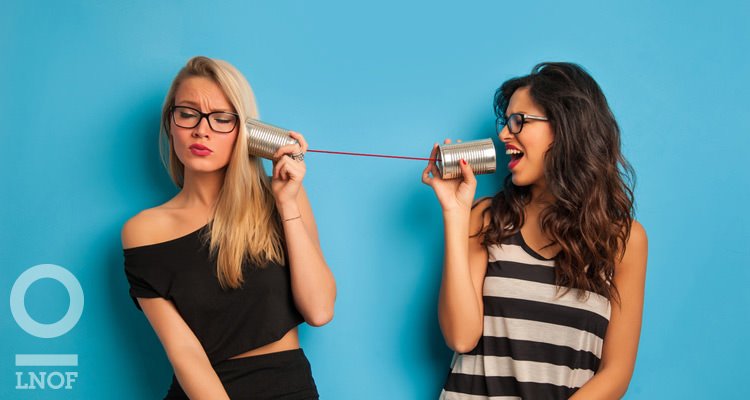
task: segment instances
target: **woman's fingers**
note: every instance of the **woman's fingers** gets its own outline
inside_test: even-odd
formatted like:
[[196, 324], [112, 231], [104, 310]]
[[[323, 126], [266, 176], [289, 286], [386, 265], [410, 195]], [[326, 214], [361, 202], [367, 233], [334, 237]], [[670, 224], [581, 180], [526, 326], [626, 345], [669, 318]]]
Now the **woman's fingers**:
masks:
[[278, 147], [280, 148], [274, 153], [273, 158], [275, 161], [281, 158], [286, 155], [291, 157], [295, 154], [300, 153], [304, 154], [299, 143], [295, 143], [293, 144], [289, 144]]
[[[423, 171], [422, 178], [422, 182], [431, 186], [432, 186], [432, 182], [433, 178], [437, 176], [437, 171], [438, 171], [435, 160], [437, 157], [439, 144], [435, 143], [431, 151], [430, 155], [430, 159], [427, 164], [427, 165]], [[432, 174], [432, 177], [429, 175]]]
[[307, 143], [303, 136], [299, 132], [290, 131], [290, 136], [298, 142], [281, 146], [279, 148], [273, 155], [273, 159], [277, 160], [286, 155], [301, 161], [303, 159], [308, 147]]
[[[437, 157], [439, 150], [439, 144], [437, 143], [435, 143], [429, 157], [431, 160], [435, 160]], [[434, 161], [429, 161], [432, 163], [434, 163]]]
[[297, 177], [298, 178], [304, 176], [306, 167], [303, 161], [298, 161], [288, 157], [282, 157], [277, 161], [275, 162], [272, 175], [274, 179], [287, 180]]
[[428, 164], [423, 171], [422, 176], [422, 182], [426, 184], [431, 186], [432, 181], [433, 179], [430, 175], [433, 165], [429, 164]]
[[476, 180], [475, 176], [471, 167], [465, 160], [466, 159], [461, 159], [460, 163], [459, 161], [459, 166], [461, 170], [463, 178], [463, 181], [467, 183], [473, 184]]
[[308, 146], [308, 145], [303, 135], [298, 132], [292, 131], [290, 131], [290, 136], [299, 142], [300, 150], [303, 154], [307, 152]]

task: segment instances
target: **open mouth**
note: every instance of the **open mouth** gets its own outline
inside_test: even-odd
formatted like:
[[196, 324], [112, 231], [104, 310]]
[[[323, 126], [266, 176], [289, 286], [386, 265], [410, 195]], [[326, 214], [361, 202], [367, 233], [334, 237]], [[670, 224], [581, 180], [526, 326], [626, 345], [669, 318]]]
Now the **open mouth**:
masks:
[[511, 161], [514, 163], [518, 161], [524, 154], [523, 152], [517, 149], [508, 148], [507, 150], [506, 148], [506, 155], [510, 155], [511, 157]]

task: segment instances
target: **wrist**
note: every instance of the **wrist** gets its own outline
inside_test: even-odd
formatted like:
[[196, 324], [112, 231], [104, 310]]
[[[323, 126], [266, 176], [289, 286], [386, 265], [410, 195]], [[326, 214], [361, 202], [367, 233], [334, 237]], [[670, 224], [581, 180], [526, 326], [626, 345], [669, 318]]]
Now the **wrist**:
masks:
[[460, 231], [466, 230], [468, 233], [468, 228], [470, 224], [471, 216], [471, 210], [456, 209], [454, 210], [447, 210], [443, 212], [443, 223], [446, 230], [451, 231], [459, 230]]
[[277, 209], [282, 220], [283, 221], [298, 217], [302, 214], [301, 213], [296, 203], [294, 204], [287, 204], [277, 203]]
[[284, 223], [300, 219], [301, 221], [301, 214], [299, 214], [299, 215], [287, 218], [283, 218], [282, 221], [282, 223]]
[[456, 208], [443, 209], [443, 217], [444, 221], [450, 221], [461, 222], [466, 221], [467, 223], [470, 219], [471, 213], [471, 207], [454, 207]]

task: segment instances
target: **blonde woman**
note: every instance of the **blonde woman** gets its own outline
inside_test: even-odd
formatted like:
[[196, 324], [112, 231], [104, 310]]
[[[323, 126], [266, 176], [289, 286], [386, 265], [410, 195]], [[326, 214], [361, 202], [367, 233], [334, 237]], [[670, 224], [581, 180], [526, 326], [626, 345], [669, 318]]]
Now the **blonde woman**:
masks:
[[336, 285], [320, 248], [315, 220], [302, 183], [306, 171], [303, 159], [308, 145], [301, 134], [291, 133], [300, 144], [284, 146], [275, 154], [272, 177], [267, 176], [259, 159], [248, 154], [247, 133], [243, 120], [258, 117], [252, 89], [241, 73], [227, 62], [195, 56], [176, 76], [164, 102], [160, 137], [168, 148], [168, 169], [173, 181], [182, 189], [176, 196], [162, 205], [142, 211], [127, 222], [122, 231], [126, 275], [130, 284], [130, 295], [146, 316], [160, 340], [174, 369], [174, 378], [166, 398], [215, 399], [317, 399], [318, 395], [309, 364], [299, 345], [297, 325], [304, 322], [316, 327], [326, 324], [333, 317]]

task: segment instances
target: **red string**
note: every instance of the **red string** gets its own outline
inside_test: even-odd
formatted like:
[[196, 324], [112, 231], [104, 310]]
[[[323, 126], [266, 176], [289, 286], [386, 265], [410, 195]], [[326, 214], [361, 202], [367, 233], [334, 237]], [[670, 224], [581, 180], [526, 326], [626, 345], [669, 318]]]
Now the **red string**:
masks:
[[437, 161], [441, 161], [438, 159], [411, 157], [397, 156], [360, 153], [329, 151], [317, 150], [307, 149], [308, 152], [325, 153], [332, 154], [351, 155], [360, 156], [379, 157], [388, 158], [407, 159], [414, 160]]

